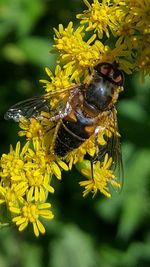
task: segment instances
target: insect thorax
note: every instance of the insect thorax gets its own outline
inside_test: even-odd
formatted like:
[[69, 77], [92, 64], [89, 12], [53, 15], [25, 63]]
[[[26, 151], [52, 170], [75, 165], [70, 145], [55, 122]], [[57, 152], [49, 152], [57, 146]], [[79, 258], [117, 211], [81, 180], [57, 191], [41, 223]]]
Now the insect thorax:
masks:
[[96, 75], [91, 82], [87, 89], [86, 95], [85, 98], [88, 103], [89, 104], [93, 105], [97, 110], [102, 111], [106, 110], [111, 102], [112, 101], [112, 97], [114, 90], [114, 85], [109, 81], [103, 77]]

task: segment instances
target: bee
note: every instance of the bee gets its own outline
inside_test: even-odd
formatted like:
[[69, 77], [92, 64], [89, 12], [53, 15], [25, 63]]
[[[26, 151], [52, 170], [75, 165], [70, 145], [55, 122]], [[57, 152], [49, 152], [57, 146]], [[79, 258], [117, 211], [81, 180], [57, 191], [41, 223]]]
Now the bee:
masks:
[[[88, 83], [82, 83], [62, 90], [58, 92], [53, 92], [31, 98], [20, 102], [11, 107], [6, 113], [4, 117], [7, 120], [11, 119], [18, 122], [22, 116], [28, 119], [34, 118], [39, 119], [42, 111], [50, 113], [50, 121], [53, 121], [57, 125], [59, 124], [55, 138], [52, 149], [54, 154], [62, 159], [70, 152], [77, 148], [93, 135], [95, 136], [96, 153], [95, 157], [91, 159], [91, 164], [92, 176], [93, 174], [93, 165], [96, 160], [101, 160], [105, 153], [107, 153], [112, 157], [113, 161], [112, 167], [114, 170], [119, 169], [119, 175], [123, 176], [122, 166], [121, 149], [118, 135], [117, 134], [117, 118], [115, 104], [118, 98], [119, 94], [123, 89], [123, 73], [118, 68], [116, 63], [110, 63], [104, 62], [96, 65], [91, 72]], [[100, 124], [101, 119], [104, 114], [108, 116], [111, 121], [112, 128], [114, 129], [111, 138], [107, 138], [106, 146], [100, 146], [98, 143], [98, 135], [102, 128]], [[54, 98], [57, 99], [56, 104], [51, 108], [50, 103]]]

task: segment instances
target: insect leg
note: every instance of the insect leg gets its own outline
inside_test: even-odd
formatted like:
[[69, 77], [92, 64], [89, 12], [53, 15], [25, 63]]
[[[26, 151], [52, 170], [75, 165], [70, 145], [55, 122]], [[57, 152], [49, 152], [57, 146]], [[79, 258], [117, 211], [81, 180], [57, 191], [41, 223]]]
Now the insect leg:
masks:
[[56, 115], [51, 117], [50, 120], [51, 121], [56, 121], [56, 120], [65, 118], [72, 110], [71, 102], [74, 97], [78, 94], [80, 93], [80, 88], [77, 88], [73, 90], [75, 91], [71, 93], [73, 94], [69, 94], [71, 95], [69, 96], [64, 109], [59, 111], [57, 115], [56, 113]]
[[91, 179], [94, 179], [94, 168], [93, 170], [94, 159], [92, 158], [90, 158], [91, 172]]
[[95, 144], [96, 150], [94, 158], [94, 160], [97, 160], [98, 159], [99, 151], [99, 146], [98, 137], [99, 133], [102, 128], [103, 127], [100, 126], [96, 127], [94, 134], [95, 138]]
[[69, 103], [68, 101], [64, 110], [65, 111], [58, 111], [60, 112], [56, 115], [50, 118], [50, 121], [56, 121], [56, 120], [65, 118], [71, 111], [72, 109], [71, 105]]
[[52, 143], [50, 149], [51, 153], [54, 154], [54, 150], [55, 140], [56, 140], [58, 131], [62, 123], [62, 122], [63, 121], [59, 120], [55, 128], [55, 131], [53, 137]]

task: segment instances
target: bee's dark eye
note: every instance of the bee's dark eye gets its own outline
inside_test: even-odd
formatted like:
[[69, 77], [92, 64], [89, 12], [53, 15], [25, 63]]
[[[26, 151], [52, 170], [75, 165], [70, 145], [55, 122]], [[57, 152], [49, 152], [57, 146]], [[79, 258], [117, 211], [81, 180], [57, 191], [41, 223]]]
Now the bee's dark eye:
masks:
[[118, 67], [114, 65], [109, 63], [101, 63], [97, 65], [94, 68], [97, 72], [111, 82], [119, 86], [122, 86], [123, 84], [123, 75], [121, 71], [117, 68]]
[[121, 71], [117, 70], [115, 71], [114, 72], [112, 79], [116, 85], [121, 86], [123, 85], [123, 73], [122, 75]]
[[112, 68], [111, 64], [107, 63], [101, 63], [96, 66], [95, 67], [96, 70], [101, 74], [105, 76], [109, 76], [112, 70]]
[[111, 66], [107, 65], [102, 65], [100, 71], [101, 73], [107, 76], [108, 75], [109, 77], [109, 73], [110, 74], [112, 70]]

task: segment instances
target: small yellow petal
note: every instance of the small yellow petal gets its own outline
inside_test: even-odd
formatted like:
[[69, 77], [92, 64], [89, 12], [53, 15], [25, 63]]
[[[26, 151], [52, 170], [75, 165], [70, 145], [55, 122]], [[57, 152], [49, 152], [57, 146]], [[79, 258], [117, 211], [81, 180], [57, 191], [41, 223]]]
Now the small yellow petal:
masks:
[[27, 201], [31, 202], [29, 201], [31, 201], [33, 197], [34, 187], [32, 186], [29, 190], [27, 194]]
[[60, 169], [56, 163], [54, 161], [52, 165], [52, 166], [54, 174], [55, 174], [58, 179], [61, 179], [61, 173]]
[[51, 204], [49, 203], [41, 203], [43, 204], [39, 204], [38, 208], [41, 209], [47, 209], [51, 207]]
[[23, 231], [28, 225], [28, 221], [27, 221], [23, 223], [19, 226], [19, 231]]
[[39, 230], [36, 223], [34, 221], [33, 226], [33, 230], [36, 237], [39, 237]]
[[66, 163], [60, 160], [57, 160], [57, 162], [61, 167], [63, 170], [68, 171], [68, 167]]
[[20, 209], [15, 207], [10, 207], [10, 210], [11, 212], [19, 214], [20, 213]]
[[38, 220], [37, 221], [37, 226], [39, 230], [42, 234], [45, 234], [45, 229], [42, 223]]
[[35, 196], [35, 201], [38, 201], [39, 197], [39, 191], [37, 185], [35, 188], [34, 198]]
[[16, 221], [16, 225], [18, 226], [25, 223], [27, 221], [26, 218], [22, 218], [22, 216], [20, 219]]

